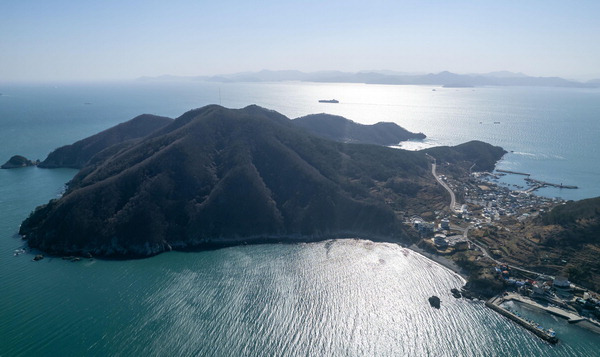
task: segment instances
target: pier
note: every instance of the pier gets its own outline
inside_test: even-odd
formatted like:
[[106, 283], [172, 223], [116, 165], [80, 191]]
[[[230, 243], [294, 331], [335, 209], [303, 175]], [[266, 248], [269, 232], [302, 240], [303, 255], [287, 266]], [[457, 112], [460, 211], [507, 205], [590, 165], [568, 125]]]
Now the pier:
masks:
[[529, 321], [515, 314], [500, 306], [504, 301], [509, 301], [500, 296], [496, 296], [485, 302], [485, 306], [488, 307], [506, 317], [525, 328], [537, 336], [550, 343], [555, 344], [558, 342], [558, 338], [552, 332], [545, 330], [541, 329], [536, 323]]
[[500, 169], [496, 169], [497, 172], [513, 174], [526, 176], [530, 176], [530, 174], [528, 173], [519, 172], [515, 171], [505, 170]]
[[570, 185], [556, 184], [538, 180], [529, 178], [524, 179], [530, 184], [534, 186], [527, 190], [527, 192], [531, 192], [538, 189], [546, 186], [559, 188], [572, 189], [578, 189], [578, 186]]

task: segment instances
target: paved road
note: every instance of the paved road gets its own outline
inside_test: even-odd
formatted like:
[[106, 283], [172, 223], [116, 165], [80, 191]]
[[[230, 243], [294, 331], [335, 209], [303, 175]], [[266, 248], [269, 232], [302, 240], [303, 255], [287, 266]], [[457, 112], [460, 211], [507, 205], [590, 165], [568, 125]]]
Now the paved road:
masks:
[[449, 193], [451, 198], [450, 207], [451, 211], [456, 211], [456, 198], [454, 193], [448, 185], [440, 179], [436, 173], [436, 159], [431, 156], [432, 155], [426, 154], [428, 156], [432, 158], [433, 159], [431, 172], [439, 184], [446, 189]]

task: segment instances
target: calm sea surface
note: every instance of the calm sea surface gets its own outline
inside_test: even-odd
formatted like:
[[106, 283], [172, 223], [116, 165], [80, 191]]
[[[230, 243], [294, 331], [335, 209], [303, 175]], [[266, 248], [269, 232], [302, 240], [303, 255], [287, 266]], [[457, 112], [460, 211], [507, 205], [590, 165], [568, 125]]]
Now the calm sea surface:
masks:
[[[460, 277], [415, 253], [395, 245], [358, 240], [338, 240], [312, 244], [244, 246], [205, 252], [164, 254], [148, 259], [128, 261], [83, 260], [77, 264], [51, 257], [33, 264], [31, 253], [13, 257], [13, 252], [24, 244], [16, 235], [20, 223], [34, 207], [60, 195], [64, 185], [76, 171], [32, 169], [0, 170], [0, 356], [124, 355], [305, 356], [335, 355], [342, 356], [426, 355], [437, 356], [594, 356], [600, 348], [600, 336], [550, 316], [529, 310], [528, 315], [556, 331], [562, 343], [552, 347], [477, 302], [452, 299], [448, 289], [463, 285]], [[188, 110], [216, 102], [233, 109], [255, 103], [293, 117], [322, 112], [341, 115], [364, 124], [390, 120], [408, 129], [429, 135], [424, 142], [409, 144], [411, 148], [435, 145], [452, 145], [478, 138], [514, 152], [506, 155], [499, 168], [530, 172], [535, 179], [580, 186], [578, 190], [546, 189], [539, 194], [574, 199], [600, 196], [600, 143], [600, 91], [587, 89], [507, 88], [446, 89], [422, 86], [392, 86], [345, 84], [279, 83], [267, 84], [144, 83], [85, 85], [0, 85], [0, 162], [15, 154], [42, 159], [55, 147], [73, 142], [145, 112], [174, 117]], [[442, 298], [441, 310], [431, 309], [426, 298], [434, 294]], [[318, 99], [339, 99], [341, 104], [319, 104]], [[519, 177], [505, 176], [506, 183], [522, 184]]]

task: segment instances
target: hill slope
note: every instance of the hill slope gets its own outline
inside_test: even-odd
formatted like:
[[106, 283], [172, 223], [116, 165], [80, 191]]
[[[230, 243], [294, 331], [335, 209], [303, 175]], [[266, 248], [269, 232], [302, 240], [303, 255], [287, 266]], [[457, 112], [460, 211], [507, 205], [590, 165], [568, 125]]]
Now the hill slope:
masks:
[[357, 123], [340, 116], [325, 114], [314, 114], [294, 119], [293, 123], [298, 126], [306, 129], [312, 133], [319, 136], [336, 141], [352, 143], [364, 143], [388, 146], [393, 145], [397, 145], [399, 142], [414, 139], [423, 139], [427, 136], [421, 133], [412, 133], [394, 123], [386, 123], [382, 122], [371, 125], [365, 125]]
[[94, 135], [79, 141], [73, 144], [61, 147], [51, 152], [45, 160], [39, 164], [39, 167], [48, 168], [53, 168], [64, 167], [80, 169], [86, 164], [88, 160], [101, 151], [115, 144], [122, 143], [126, 141], [138, 139], [146, 136], [152, 132], [172, 122], [170, 118], [144, 114]]
[[600, 290], [600, 221], [600, 197], [576, 201], [571, 201], [554, 207], [551, 211], [541, 214], [537, 217], [522, 222], [515, 219], [509, 230], [496, 230], [485, 233], [493, 239], [490, 245], [491, 249], [505, 250], [502, 259], [511, 264], [556, 276], [565, 275], [572, 281], [596, 291]]

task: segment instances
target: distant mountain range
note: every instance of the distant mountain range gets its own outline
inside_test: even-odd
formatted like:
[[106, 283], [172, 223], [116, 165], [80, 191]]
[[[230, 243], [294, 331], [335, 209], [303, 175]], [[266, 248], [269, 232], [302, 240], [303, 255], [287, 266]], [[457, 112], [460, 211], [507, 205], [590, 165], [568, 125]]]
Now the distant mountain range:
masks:
[[592, 88], [600, 87], [600, 79], [596, 79], [585, 82], [580, 82], [557, 77], [534, 77], [523, 74], [506, 71], [493, 72], [482, 74], [458, 74], [446, 71], [438, 73], [420, 74], [411, 74], [389, 71], [363, 71], [354, 73], [348, 72], [332, 71], [304, 72], [293, 70], [272, 71], [268, 70], [263, 70], [258, 72], [247, 72], [210, 76], [193, 76], [189, 77], [168, 75], [156, 77], [142, 77], [137, 80], [144, 81], [164, 81], [189, 80], [215, 82], [268, 82], [291, 81], [346, 83], [386, 84], [399, 85], [438, 85], [448, 87], [504, 86], [532, 86], [555, 87]]

